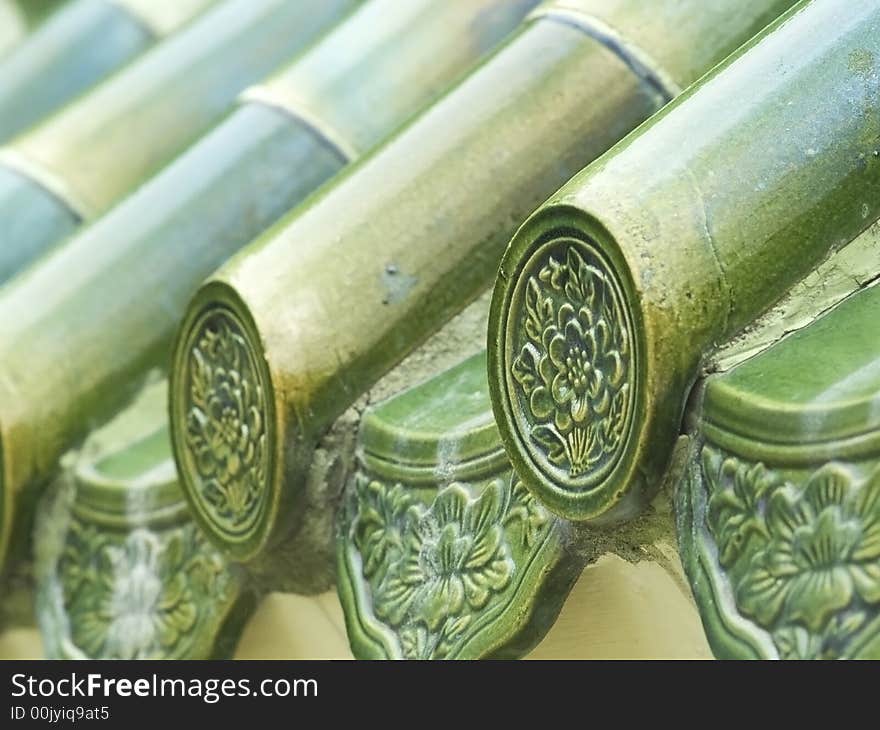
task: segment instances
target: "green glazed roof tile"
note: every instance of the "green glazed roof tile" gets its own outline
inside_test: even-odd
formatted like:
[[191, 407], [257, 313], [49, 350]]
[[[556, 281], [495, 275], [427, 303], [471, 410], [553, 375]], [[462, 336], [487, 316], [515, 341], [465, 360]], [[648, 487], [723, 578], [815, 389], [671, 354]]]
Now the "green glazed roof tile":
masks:
[[[389, 399], [366, 414], [362, 424], [362, 443], [366, 458], [373, 468], [404, 478], [413, 470], [428, 469], [428, 476], [435, 482], [437, 468], [445, 469], [451, 478], [464, 468], [486, 460], [493, 465], [506, 460], [492, 413], [486, 406], [488, 402], [488, 386], [486, 380], [485, 353], [479, 353], [439, 376]], [[454, 397], [454, 408], [449, 403]]]
[[[854, 296], [810, 326], [782, 340], [761, 356], [748, 360], [721, 377], [711, 380], [706, 389], [705, 420], [720, 430], [769, 443], [796, 444], [835, 441], [865, 434], [880, 426], [880, 290], [870, 289]], [[841, 380], [840, 372], [851, 373]]]

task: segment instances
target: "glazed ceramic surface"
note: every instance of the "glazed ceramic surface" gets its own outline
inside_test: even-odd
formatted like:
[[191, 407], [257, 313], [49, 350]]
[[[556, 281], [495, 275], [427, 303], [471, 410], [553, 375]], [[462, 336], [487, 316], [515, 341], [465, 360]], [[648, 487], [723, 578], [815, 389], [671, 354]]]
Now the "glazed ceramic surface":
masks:
[[339, 587], [352, 649], [358, 658], [449, 659], [522, 656], [538, 641], [555, 618], [570, 587], [583, 566], [577, 556], [565, 554], [567, 526], [538, 503], [515, 476], [503, 450], [492, 415], [485, 378], [484, 353], [370, 410], [362, 420], [357, 471], [347, 489], [346, 503], [341, 512], [338, 543]]
[[[128, 4], [123, 0], [76, 0], [67, 4], [42, 23], [21, 46], [0, 61], [0, 142], [4, 142], [31, 126], [129, 62], [163, 37], [173, 32], [203, 11], [214, 0], [185, 0], [176, 3], [176, 12], [161, 22], [152, 22], [151, 8], [142, 2]], [[158, 6], [168, 5], [159, 1]]]
[[[547, 635], [578, 575], [604, 555], [648, 563], [692, 592], [715, 656], [726, 658], [880, 658], [880, 352], [869, 334], [879, 318], [880, 154], [880, 7], [865, 0], [662, 0], [649, 4], [632, 0], [340, 0], [322, 4], [194, 0], [75, 0], [44, 22], [49, 3], [0, 2], [0, 48], [39, 28], [0, 71], [0, 118], [20, 126], [165, 37], [152, 51], [0, 151], [0, 276], [14, 276], [0, 291], [0, 579], [0, 621], [18, 620], [31, 599], [22, 586], [33, 572], [37, 618], [49, 658], [188, 658], [229, 657], [258, 600], [270, 591], [320, 594], [335, 582], [353, 655], [360, 658], [464, 659], [524, 657]], [[448, 366], [483, 346], [491, 279], [497, 273], [487, 351]], [[285, 65], [231, 100], [281, 58]], [[672, 515], [686, 576], [676, 569]], [[9, 101], [25, 84], [33, 105]]]
[[0, 60], [17, 46], [27, 34], [27, 25], [24, 17], [14, 0], [4, 0], [0, 5]]
[[872, 288], [852, 296], [826, 315], [726, 373], [705, 379], [694, 415], [693, 438], [686, 472], [678, 488], [679, 535], [682, 555], [714, 654], [726, 658], [880, 658], [880, 414], [876, 405], [880, 386], [880, 349], [871, 333], [880, 315], [880, 290]]
[[[739, 3], [664, 4], [647, 9], [642, 3], [567, 3], [542, 5], [516, 35], [470, 76], [378, 150], [354, 166], [228, 263], [195, 295], [181, 330], [172, 371], [171, 413], [174, 448], [185, 488], [203, 527], [216, 543], [243, 560], [272, 559], [310, 518], [305, 512], [315, 501], [304, 489], [316, 442], [339, 415], [384, 374], [491, 282], [501, 250], [521, 220], [562, 182], [664, 104], [676, 91], [725, 55], [789, 3], [751, 3], [746, 14]], [[247, 394], [235, 413], [249, 424], [248, 438], [235, 443], [235, 470], [224, 455], [205, 446], [220, 424], [200, 404], [227, 401], [224, 382], [231, 372]], [[659, 11], [669, 22], [652, 25]], [[357, 292], [357, 306], [351, 306], [351, 292]]]
[[[357, 4], [357, 0], [226, 0], [218, 5], [53, 116], [0, 148], [0, 168], [16, 173], [21, 183], [0, 199], [0, 214], [4, 221], [15, 221], [21, 216], [33, 216], [32, 207], [44, 206], [48, 195], [59, 212], [44, 226], [36, 223], [26, 227], [13, 225], [11, 231], [23, 234], [14, 240], [6, 228], [2, 248], [13, 251], [10, 267], [0, 271], [0, 285], [58, 241], [62, 232], [52, 223], [62, 212], [80, 222], [93, 220], [154, 174], [227, 114], [238, 94], [312, 41]], [[35, 182], [39, 188], [32, 204], [27, 197]]]
[[48, 658], [153, 659], [197, 659], [229, 654], [237, 641], [240, 625], [254, 604], [243, 592], [243, 577], [210, 546], [191, 521], [170, 454], [165, 413], [166, 389], [162, 383], [148, 387], [132, 407], [90, 437], [79, 452], [70, 454], [63, 474], [43, 499], [34, 536], [36, 561], [37, 613]]
[[[238, 108], [211, 132], [140, 189], [92, 225], [64, 242], [0, 292], [3, 336], [0, 342], [3, 401], [0, 410], [6, 513], [4, 534], [10, 534], [18, 494], [50, 476], [60, 455], [127, 402], [149, 368], [167, 369], [170, 340], [189, 295], [203, 277], [341, 168], [362, 148], [374, 144], [439, 94], [515, 26], [531, 5], [497, 0], [407, 3], [404, 11], [396, 0], [377, 0], [366, 5], [256, 91], [246, 94]], [[235, 342], [218, 335], [206, 349], [214, 356], [232, 358], [224, 370], [215, 368], [205, 377], [226, 382], [224, 397], [237, 398]], [[194, 415], [193, 428], [229, 404], [208, 398]], [[50, 350], [59, 354], [51, 373], [36, 371], [31, 364]], [[254, 427], [249, 410], [238, 413], [239, 425]], [[358, 67], [358, 84], [350, 83], [349, 68]], [[241, 407], [250, 409], [250, 393], [245, 393]]]
[[669, 462], [689, 391], [706, 356], [772, 305], [834, 249], [852, 240], [879, 216], [880, 162], [877, 152], [880, 118], [877, 114], [880, 10], [873, 1], [816, 0], [798, 5], [554, 195], [521, 227], [502, 260], [492, 304], [489, 338], [489, 380], [503, 441], [525, 485], [559, 515], [600, 524], [632, 517], [655, 491]]
[[0, 0], [0, 59], [4, 59], [7, 55], [21, 44], [48, 16], [62, 5], [65, 0]]

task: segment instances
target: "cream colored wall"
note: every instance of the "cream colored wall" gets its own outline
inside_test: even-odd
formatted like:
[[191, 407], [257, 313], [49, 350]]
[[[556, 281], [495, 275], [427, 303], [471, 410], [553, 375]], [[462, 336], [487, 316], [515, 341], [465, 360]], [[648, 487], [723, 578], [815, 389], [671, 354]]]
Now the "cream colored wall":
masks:
[[39, 634], [35, 628], [17, 628], [0, 633], [0, 659], [37, 659], [42, 658], [42, 647]]
[[705, 659], [712, 658], [697, 611], [687, 587], [682, 583], [680, 575], [672, 575], [657, 563], [646, 561], [633, 565], [613, 555], [600, 558], [594, 565], [585, 569], [569, 597], [555, 625], [529, 657], [536, 659]]
[[[614, 556], [606, 556], [585, 570], [566, 603], [555, 626], [529, 657], [545, 659], [672, 658], [701, 659], [711, 657], [696, 610], [682, 581], [677, 561], [672, 562], [670, 572], [656, 563], [647, 561], [634, 565]], [[274, 593], [264, 600], [243, 633], [236, 657], [243, 659], [282, 659], [299, 658], [350, 659], [341, 608], [334, 592], [312, 598]], [[0, 635], [0, 658], [37, 658], [41, 652], [39, 636], [35, 629], [17, 629]]]

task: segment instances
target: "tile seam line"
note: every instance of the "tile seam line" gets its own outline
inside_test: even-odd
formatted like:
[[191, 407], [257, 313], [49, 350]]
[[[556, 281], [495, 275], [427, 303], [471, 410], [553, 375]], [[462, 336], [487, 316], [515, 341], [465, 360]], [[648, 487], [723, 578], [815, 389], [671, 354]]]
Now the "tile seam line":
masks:
[[97, 217], [98, 212], [93, 206], [89, 205], [75, 192], [70, 184], [60, 175], [51, 171], [45, 166], [12, 147], [0, 148], [0, 165], [16, 173], [40, 188], [66, 208], [77, 218], [80, 223]]
[[278, 93], [274, 93], [271, 86], [259, 84], [246, 89], [239, 97], [239, 105], [254, 104], [263, 106], [274, 110], [283, 114], [305, 128], [323, 143], [328, 146], [340, 157], [343, 164], [348, 164], [361, 156], [360, 152], [340, 134], [317, 115], [306, 110], [294, 99], [283, 98]]
[[141, 29], [147, 35], [148, 35], [153, 43], [160, 41], [167, 33], [163, 34], [159, 29], [156, 23], [152, 21], [143, 14], [137, 11], [122, 0], [105, 0], [106, 6], [114, 10], [114, 8], [125, 15], [130, 21]]
[[551, 6], [537, 9], [528, 17], [535, 20], [547, 19], [579, 30], [614, 54], [636, 75], [662, 96], [666, 102], [671, 101], [681, 93], [682, 89], [662, 68], [651, 56], [640, 48], [628, 42], [622, 33], [593, 15], [572, 8]]

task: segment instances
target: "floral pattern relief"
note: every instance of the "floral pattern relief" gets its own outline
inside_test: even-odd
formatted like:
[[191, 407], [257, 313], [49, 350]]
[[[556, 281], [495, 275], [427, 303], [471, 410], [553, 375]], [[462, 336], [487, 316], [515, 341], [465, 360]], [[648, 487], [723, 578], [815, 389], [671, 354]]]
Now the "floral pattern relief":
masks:
[[351, 545], [359, 554], [362, 574], [370, 590], [375, 616], [398, 635], [405, 658], [448, 658], [467, 636], [478, 614], [494, 601], [502, 601], [515, 588], [516, 553], [536, 547], [552, 527], [552, 517], [516, 479], [510, 488], [502, 478], [490, 481], [474, 497], [474, 487], [456, 482], [441, 490], [429, 506], [417, 499], [411, 490], [399, 484], [391, 486], [358, 474], [352, 494]]
[[631, 409], [632, 371], [630, 334], [626, 327], [619, 293], [602, 268], [587, 262], [574, 246], [570, 246], [561, 261], [551, 257], [536, 275], [528, 277], [525, 285], [522, 329], [525, 341], [512, 363], [512, 376], [522, 391], [531, 437], [554, 466], [568, 471], [569, 476], [575, 477], [602, 466], [618, 452]]
[[771, 634], [783, 658], [830, 658], [844, 655], [848, 645], [880, 610], [880, 468], [862, 480], [843, 464], [831, 462], [814, 471], [802, 484], [796, 484], [759, 464], [749, 464], [704, 446], [701, 463], [708, 491], [707, 526], [717, 545], [719, 563], [727, 573], [739, 611]]
[[201, 479], [201, 498], [215, 522], [235, 533], [244, 532], [256, 521], [264, 491], [267, 468], [267, 454], [264, 394], [250, 359], [246, 342], [234, 323], [225, 315], [216, 314], [203, 327], [196, 346], [191, 349], [186, 440], [194, 465]]
[[208, 633], [215, 629], [211, 623], [231, 598], [233, 589], [231, 577], [221, 556], [210, 547], [192, 523], [159, 535], [141, 527], [123, 536], [113, 536], [95, 526], [73, 522], [57, 568], [73, 643], [89, 657], [114, 659], [186, 658], [189, 646], [198, 639], [200, 632]]

